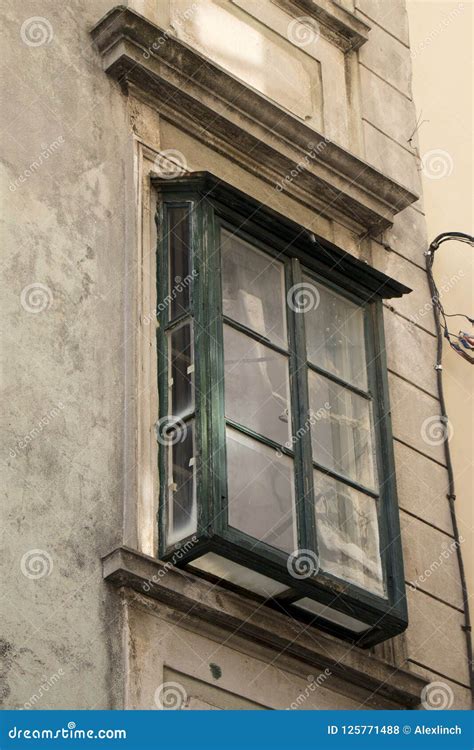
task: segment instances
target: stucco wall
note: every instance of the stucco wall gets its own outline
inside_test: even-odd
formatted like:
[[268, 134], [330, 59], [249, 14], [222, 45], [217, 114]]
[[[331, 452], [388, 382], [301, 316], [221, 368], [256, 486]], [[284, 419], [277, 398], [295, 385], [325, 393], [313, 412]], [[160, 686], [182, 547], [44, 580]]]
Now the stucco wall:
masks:
[[[397, 215], [392, 229], [373, 237], [351, 221], [337, 221], [276, 189], [265, 176], [265, 163], [260, 178], [222, 151], [162, 116], [158, 105], [122, 88], [104, 73], [100, 55], [92, 46], [88, 31], [113, 5], [109, 2], [72, 2], [65, 8], [46, 2], [8, 6], [6, 29], [10, 56], [2, 68], [6, 96], [4, 174], [7, 208], [4, 306], [10, 327], [6, 337], [9, 418], [4, 460], [9, 488], [3, 557], [9, 575], [5, 599], [6, 706], [22, 707], [49, 677], [63, 671], [34, 704], [37, 708], [156, 707], [155, 692], [161, 681], [180, 675], [197, 707], [283, 707], [304, 688], [305, 665], [280, 664], [287, 677], [276, 684], [268, 652], [243, 638], [221, 648], [222, 632], [174, 625], [172, 614], [126, 594], [122, 597], [102, 580], [100, 557], [123, 543], [149, 554], [156, 550], [156, 481], [153, 427], [155, 416], [153, 331], [143, 323], [144, 313], [155, 309], [153, 197], [149, 177], [159, 150], [177, 150], [189, 170], [208, 170], [414, 289], [411, 294], [386, 306], [385, 319], [398, 485], [407, 580], [415, 584], [409, 592], [410, 627], [393, 648], [377, 648], [373, 660], [383, 658], [450, 686], [456, 709], [468, 706], [468, 681], [459, 577], [454, 553], [431, 576], [420, 578], [452, 541], [442, 447], [430, 431], [438, 410], [433, 367], [436, 340], [423, 261], [426, 233], [421, 200]], [[206, 55], [250, 86], [418, 194], [420, 190], [419, 161], [409, 140], [415, 126], [405, 5], [368, 0], [343, 4], [371, 27], [368, 41], [357, 51], [344, 52], [322, 33], [303, 45], [288, 38], [291, 3], [196, 1], [199, 10], [183, 23], [184, 3], [137, 2], [129, 5]], [[363, 704], [368, 697], [330, 678], [305, 707], [343, 708]], [[28, 37], [27, 19], [40, 14], [44, 44]], [[252, 667], [259, 689], [243, 690], [240, 677]], [[269, 77], [268, 62], [286, 62]], [[226, 673], [220, 684], [210, 661]], [[38, 434], [25, 439], [46, 415]], [[210, 34], [214, 22], [222, 37]], [[293, 81], [302, 89], [295, 100]], [[41, 557], [38, 569], [29, 558]]]
[[[3, 32], [6, 43], [2, 61], [3, 127], [2, 150], [3, 218], [2, 235], [4, 291], [2, 296], [5, 390], [2, 413], [5, 417], [6, 438], [2, 450], [5, 498], [2, 509], [2, 559], [6, 578], [1, 599], [3, 698], [7, 707], [87, 707], [108, 708], [120, 701], [120, 612], [115, 597], [102, 583], [100, 557], [121, 540], [124, 463], [124, 321], [127, 262], [124, 239], [132, 227], [127, 215], [127, 182], [131, 189], [130, 134], [127, 113], [120, 95], [101, 73], [99, 57], [91, 51], [87, 30], [108, 7], [108, 3], [71, 3], [67, 7], [53, 2], [17, 4], [7, 3]], [[34, 16], [44, 17], [36, 29], [22, 23]]]

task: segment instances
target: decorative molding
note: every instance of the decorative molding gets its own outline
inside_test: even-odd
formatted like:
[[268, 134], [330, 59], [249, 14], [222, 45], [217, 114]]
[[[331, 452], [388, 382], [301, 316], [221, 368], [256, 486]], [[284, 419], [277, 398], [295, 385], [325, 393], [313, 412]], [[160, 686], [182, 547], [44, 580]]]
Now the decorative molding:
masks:
[[277, 5], [291, 15], [297, 18], [303, 15], [314, 19], [320, 28], [322, 35], [338, 46], [345, 52], [359, 49], [368, 39], [369, 32], [371, 27], [361, 19], [332, 0], [271, 0]]
[[261, 644], [300, 660], [308, 667], [327, 668], [336, 676], [351, 684], [358, 685], [405, 708], [413, 708], [419, 704], [421, 692], [428, 682], [422, 678], [401, 668], [396, 668], [354, 647], [349, 649], [346, 644], [292, 619], [268, 607], [256, 606], [253, 600], [216, 586], [192, 574], [122, 546], [103, 558], [103, 578], [117, 587], [125, 587], [171, 607], [180, 612], [183, 620], [192, 611], [192, 617], [210, 625], [217, 626], [230, 633], [238, 632], [240, 636]]
[[116, 7], [95, 26], [91, 33], [103, 58], [104, 70], [121, 84], [124, 91], [133, 93], [146, 101], [171, 122], [217, 151], [221, 152], [244, 168], [327, 218], [351, 223], [362, 231], [368, 231], [375, 236], [392, 225], [394, 215], [417, 200], [418, 196], [296, 118], [142, 16], [124, 7]]

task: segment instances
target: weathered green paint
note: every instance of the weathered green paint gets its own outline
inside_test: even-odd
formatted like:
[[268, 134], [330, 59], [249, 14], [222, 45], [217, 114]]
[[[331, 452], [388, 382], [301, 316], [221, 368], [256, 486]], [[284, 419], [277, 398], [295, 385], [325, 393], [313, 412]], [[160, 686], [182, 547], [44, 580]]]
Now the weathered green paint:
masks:
[[[212, 551], [284, 583], [289, 587], [283, 596], [271, 604], [365, 648], [403, 631], [407, 624], [407, 618], [395, 480], [384, 345], [381, 295], [402, 295], [407, 289], [326, 242], [311, 238], [306, 231], [206, 175], [198, 175], [171, 181], [155, 181], [163, 199], [158, 214], [159, 241], [157, 266], [159, 299], [166, 297], [167, 261], [167, 236], [166, 205], [188, 201], [192, 207], [191, 229], [194, 278], [191, 313], [194, 321], [195, 367], [195, 413], [197, 453], [198, 543], [191, 545], [179, 564], [187, 564], [207, 551]], [[224, 226], [284, 263], [287, 290], [302, 281], [303, 272], [364, 307], [369, 383], [367, 394], [352, 386], [348, 388], [373, 402], [380, 492], [371, 491], [339, 474], [324, 468], [312, 458], [310, 429], [306, 425], [310, 414], [307, 377], [308, 369], [321, 370], [307, 362], [303, 314], [295, 313], [287, 305], [288, 353], [267, 341], [261, 342], [289, 357], [293, 435], [302, 434], [293, 446], [285, 448], [241, 425], [227, 420], [235, 428], [263, 444], [294, 458], [298, 535], [298, 548], [317, 551], [313, 482], [313, 469], [317, 468], [374, 498], [378, 505], [382, 560], [386, 579], [387, 599], [383, 599], [322, 571], [308, 579], [294, 579], [287, 570], [287, 554], [228, 526], [225, 432], [223, 322], [260, 341], [261, 337], [235, 321], [225, 319], [222, 312], [220, 250], [220, 230]], [[310, 615], [296, 614], [290, 602], [308, 596], [370, 624], [370, 630], [358, 637], [347, 630]], [[165, 328], [169, 321], [164, 320], [158, 329], [160, 416], [165, 416], [167, 408], [167, 362]], [[160, 557], [168, 560], [187, 539], [167, 549], [164, 538], [165, 517], [160, 510]], [[160, 450], [159, 468], [162, 506], [166, 500], [164, 450]], [[348, 384], [322, 370], [324, 375], [347, 388]]]

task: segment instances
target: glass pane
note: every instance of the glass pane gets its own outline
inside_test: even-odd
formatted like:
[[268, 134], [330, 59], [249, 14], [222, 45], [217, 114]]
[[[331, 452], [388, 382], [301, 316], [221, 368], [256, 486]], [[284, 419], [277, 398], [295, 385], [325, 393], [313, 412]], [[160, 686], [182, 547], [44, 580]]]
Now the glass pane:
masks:
[[348, 615], [312, 599], [306, 597], [302, 599], [295, 601], [294, 605], [305, 611], [322, 617], [329, 621], [348, 629], [356, 633], [361, 633], [369, 629], [369, 625]]
[[294, 509], [293, 460], [285, 456], [278, 457], [275, 451], [233, 430], [227, 429], [227, 453], [229, 505], [229, 525], [244, 532], [258, 540], [289, 553], [297, 548]]
[[195, 485], [195, 460], [193, 430], [193, 423], [189, 422], [185, 424], [180, 422], [174, 432], [172, 428], [167, 429], [168, 445], [168, 458], [169, 462], [168, 475], [167, 532], [167, 545], [173, 544], [196, 532], [197, 528], [196, 496]]
[[170, 380], [169, 385], [170, 391], [169, 412], [173, 417], [178, 418], [193, 410], [193, 383], [194, 371], [192, 345], [191, 325], [187, 323], [174, 330], [168, 335], [170, 364], [169, 369]]
[[236, 236], [224, 231], [221, 234], [223, 293], [223, 310], [224, 314], [258, 333], [283, 348], [287, 349], [284, 273], [284, 265], [256, 249]]
[[231, 419], [281, 444], [288, 442], [290, 435], [290, 410], [288, 364], [287, 357], [276, 352], [228, 326], [224, 326], [225, 382], [226, 416]]
[[214, 553], [208, 553], [190, 563], [192, 567], [211, 574], [219, 578], [239, 586], [266, 598], [276, 596], [289, 588], [286, 585], [272, 579]]
[[320, 472], [314, 472], [315, 503], [318, 546], [321, 570], [327, 572], [380, 596], [385, 596], [380, 551], [376, 500]]
[[377, 488], [376, 461], [374, 449], [372, 409], [370, 401], [312, 371], [308, 371], [309, 399], [311, 413], [317, 416], [312, 422], [312, 450], [314, 460], [326, 467], [346, 476], [362, 485], [372, 489]]
[[190, 299], [191, 266], [190, 247], [190, 213], [188, 207], [173, 207], [168, 209], [169, 245], [169, 293], [171, 300], [171, 308], [170, 319], [174, 319], [189, 309]]
[[364, 327], [364, 309], [305, 276], [305, 283], [311, 287], [312, 293], [311, 298], [314, 302], [305, 313], [305, 320], [308, 361], [352, 384], [364, 390], [367, 390], [367, 380]]

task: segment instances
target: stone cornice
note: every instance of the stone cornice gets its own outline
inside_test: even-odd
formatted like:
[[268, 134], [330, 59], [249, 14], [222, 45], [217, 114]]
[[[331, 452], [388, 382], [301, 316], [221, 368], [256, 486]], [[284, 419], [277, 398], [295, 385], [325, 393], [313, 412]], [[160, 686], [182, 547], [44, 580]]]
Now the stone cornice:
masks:
[[413, 193], [354, 155], [326, 138], [189, 47], [143, 17], [129, 9], [119, 6], [110, 11], [94, 28], [91, 33], [103, 58], [104, 69], [127, 91], [131, 90], [154, 106], [164, 117], [212, 148], [223, 153], [244, 168], [282, 190], [327, 218], [344, 221], [377, 235], [392, 224], [394, 215], [417, 199]]
[[354, 14], [344, 8], [333, 0], [273, 0], [274, 3], [290, 14], [296, 17], [306, 16], [315, 20], [319, 26], [322, 33], [341, 48], [345, 52], [359, 49], [368, 39], [370, 26], [363, 21]]
[[103, 558], [103, 578], [117, 587], [126, 587], [171, 607], [182, 613], [184, 617], [189, 615], [213, 626], [217, 626], [230, 633], [238, 632], [240, 636], [264, 645], [320, 669], [328, 668], [333, 674], [349, 683], [358, 685], [403, 707], [416, 707], [420, 702], [421, 691], [427, 683], [424, 679], [403, 669], [396, 668], [354, 647], [350, 648], [343, 642], [325, 635], [314, 628], [309, 632], [307, 626], [268, 607], [256, 606], [255, 601], [226, 590], [192, 574], [122, 546]]

